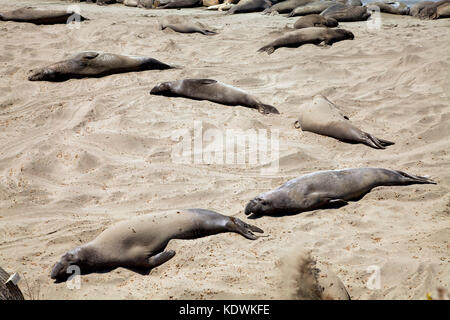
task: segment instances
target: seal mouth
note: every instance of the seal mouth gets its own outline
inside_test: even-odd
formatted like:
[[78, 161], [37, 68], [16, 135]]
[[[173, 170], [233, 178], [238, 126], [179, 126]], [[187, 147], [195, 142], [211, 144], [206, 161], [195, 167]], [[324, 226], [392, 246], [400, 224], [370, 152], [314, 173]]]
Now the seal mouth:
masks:
[[256, 201], [255, 200], [251, 200], [246, 206], [245, 208], [245, 212], [244, 212], [247, 216], [253, 213], [253, 210], [256, 204]]
[[54, 265], [54, 266], [51, 273], [51, 279], [58, 280], [61, 278], [61, 272], [64, 268], [64, 265], [61, 263], [59, 262]]

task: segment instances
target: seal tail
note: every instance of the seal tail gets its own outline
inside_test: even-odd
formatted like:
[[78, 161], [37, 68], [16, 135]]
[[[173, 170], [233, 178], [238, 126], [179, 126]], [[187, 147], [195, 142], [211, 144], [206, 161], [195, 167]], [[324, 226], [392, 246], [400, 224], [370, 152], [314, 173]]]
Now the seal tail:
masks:
[[394, 170], [394, 172], [401, 176], [401, 177], [405, 183], [403, 184], [438, 184], [430, 178], [425, 176], [418, 176], [405, 173], [405, 172]]
[[246, 238], [251, 240], [255, 240], [262, 236], [259, 236], [256, 235], [252, 232], [263, 233], [265, 232], [261, 229], [253, 225], [248, 224], [237, 218], [231, 217], [230, 216], [231, 223], [230, 227], [231, 229], [230, 231], [240, 234]]
[[257, 52], [267, 52], [268, 55], [272, 54], [275, 50], [276, 49], [272, 46], [270, 45], [266, 45], [268, 46], [265, 46], [259, 49]]
[[363, 142], [367, 145], [373, 148], [378, 149], [385, 149], [387, 146], [395, 144], [396, 143], [387, 140], [381, 139], [378, 138], [368, 133], [365, 133], [366, 136]]
[[280, 114], [280, 112], [274, 107], [270, 105], [264, 104], [260, 104], [258, 107], [259, 112], [264, 113], [262, 114], [267, 114], [271, 113], [276, 114]]
[[214, 31], [208, 30], [204, 30], [202, 33], [205, 35], [217, 35], [218, 33]]

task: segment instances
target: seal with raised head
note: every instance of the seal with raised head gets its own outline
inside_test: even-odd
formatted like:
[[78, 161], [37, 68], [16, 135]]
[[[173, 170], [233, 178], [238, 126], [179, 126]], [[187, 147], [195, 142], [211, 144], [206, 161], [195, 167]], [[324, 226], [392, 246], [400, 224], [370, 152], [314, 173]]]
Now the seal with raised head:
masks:
[[330, 28], [337, 27], [338, 23], [335, 19], [331, 18], [327, 18], [322, 16], [318, 14], [311, 14], [309, 15], [300, 17], [294, 24], [294, 28], [296, 29], [300, 29], [314, 27]]
[[344, 29], [332, 29], [317, 27], [312, 27], [298, 30], [290, 32], [283, 36], [277, 39], [265, 46], [259, 49], [258, 52], [266, 52], [271, 55], [275, 50], [281, 47], [287, 47], [296, 48], [305, 44], [315, 44], [317, 45], [322, 43], [326, 45], [331, 45], [336, 42], [344, 40], [353, 40], [354, 36], [352, 32]]
[[337, 4], [332, 6], [320, 13], [323, 16], [329, 18], [333, 18], [340, 22], [364, 21], [368, 19], [371, 14], [367, 10], [366, 6], [352, 6], [340, 4]]
[[23, 22], [32, 23], [38, 25], [61, 24], [65, 24], [71, 21], [80, 21], [89, 20], [77, 13], [72, 11], [52, 10], [48, 10], [38, 9], [31, 7], [25, 7], [18, 9], [12, 11], [0, 13], [0, 21], [6, 21]]
[[322, 95], [314, 96], [313, 102], [301, 106], [299, 119], [295, 122], [295, 127], [303, 130], [335, 138], [342, 141], [353, 143], [362, 143], [376, 149], [384, 149], [388, 146], [394, 144], [393, 142], [381, 139], [361, 130], [352, 124], [340, 111], [335, 105]]
[[316, 2], [309, 3], [305, 5], [299, 6], [295, 8], [290, 12], [289, 17], [298, 16], [308, 15], [313, 14], [319, 14], [323, 11], [331, 6], [336, 4], [336, 2], [332, 1], [314, 1]]
[[160, 95], [172, 97], [183, 97], [198, 100], [206, 100], [226, 105], [233, 106], [241, 105], [250, 108], [254, 108], [265, 114], [272, 113], [279, 114], [278, 110], [274, 107], [270, 105], [264, 104], [255, 97], [241, 89], [217, 81], [212, 79], [186, 79], [160, 83], [153, 88], [149, 93], [153, 95]]
[[176, 32], [183, 33], [200, 33], [204, 35], [213, 35], [217, 34], [217, 32], [209, 30], [200, 26], [193, 24], [179, 23], [171, 24], [167, 24], [161, 23], [160, 27], [163, 30], [167, 28], [169, 28]]
[[381, 168], [356, 168], [351, 169], [320, 171], [307, 174], [291, 180], [274, 190], [260, 194], [248, 203], [245, 209], [245, 214], [255, 217], [266, 215], [274, 216], [289, 215], [312, 210], [331, 205], [346, 205], [347, 201], [360, 199], [374, 188], [380, 186], [398, 186], [416, 184], [437, 184], [428, 177], [416, 176], [400, 171]]
[[111, 271], [119, 267], [123, 267], [142, 274], [147, 274], [154, 268], [172, 259], [176, 253], [172, 250], [164, 251], [170, 240], [175, 239], [195, 239], [217, 234], [230, 232], [239, 234], [248, 239], [254, 240], [259, 237], [252, 232], [263, 233], [260, 228], [246, 223], [237, 218], [223, 215], [213, 211], [202, 209], [189, 209], [185, 210], [175, 210], [164, 213], [142, 215], [113, 225], [105, 230], [92, 241], [69, 251], [61, 257], [60, 261], [55, 264], [51, 273], [51, 278], [59, 282], [67, 280], [70, 275], [70, 266], [77, 266], [82, 274]]
[[248, 13], [251, 12], [259, 12], [264, 10], [272, 5], [272, 3], [268, 0], [240, 0], [239, 3], [233, 6], [228, 10], [226, 14]]
[[128, 55], [121, 55], [109, 53], [93, 52], [82, 52], [68, 59], [37, 70], [31, 70], [32, 74], [29, 78], [30, 81], [64, 81], [73, 78], [100, 77], [112, 74], [137, 71], [152, 70], [154, 69], [161, 70], [176, 68], [149, 57]]
[[279, 2], [264, 10], [263, 14], [288, 13], [290, 12], [297, 7], [305, 5], [314, 1], [315, 0], [285, 0], [287, 1], [283, 1]]

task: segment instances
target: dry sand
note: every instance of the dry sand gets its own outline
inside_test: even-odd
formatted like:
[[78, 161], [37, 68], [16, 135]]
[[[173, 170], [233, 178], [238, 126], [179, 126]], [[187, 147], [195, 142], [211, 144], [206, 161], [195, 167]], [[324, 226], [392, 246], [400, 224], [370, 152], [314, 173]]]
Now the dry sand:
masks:
[[[280, 284], [280, 261], [304, 250], [311, 250], [313, 256], [331, 268], [343, 281], [353, 299], [425, 299], [426, 293], [450, 284], [449, 250], [450, 242], [450, 54], [450, 20], [422, 21], [408, 16], [382, 15], [383, 27], [377, 31], [368, 31], [365, 22], [344, 23], [340, 26], [355, 33], [355, 40], [339, 42], [328, 48], [307, 45], [297, 49], [281, 48], [271, 55], [256, 53], [257, 49], [283, 33], [297, 19], [253, 13], [229, 16], [201, 9], [165, 10], [147, 10], [117, 5], [102, 7], [91, 4], [80, 4], [83, 14], [90, 18], [79, 30], [70, 30], [65, 25], [39, 26], [24, 23], [0, 22], [0, 264], [7, 271], [17, 271], [27, 280], [19, 283], [26, 296], [43, 299], [132, 299], [275, 298], [287, 296]], [[137, 215], [175, 208], [202, 207], [245, 219], [243, 209], [248, 200], [261, 192], [275, 188], [287, 180], [312, 171], [364, 166], [385, 167], [433, 177], [439, 184], [376, 188], [363, 199], [336, 210], [320, 210], [279, 218], [266, 217], [251, 221], [265, 230], [268, 236], [252, 242], [232, 233], [190, 241], [172, 241], [167, 248], [176, 250], [176, 257], [145, 276], [120, 268], [110, 273], [83, 276], [80, 290], [69, 290], [65, 284], [54, 284], [49, 275], [52, 266], [67, 250], [92, 239], [113, 222]], [[193, 130], [194, 121], [201, 121], [204, 128], [279, 130], [280, 159], [278, 173], [268, 176], [260, 175], [260, 165], [176, 164], [171, 157], [173, 131], [180, 129]], [[27, 81], [28, 70], [50, 64], [84, 50], [147, 55], [168, 63], [182, 65], [183, 69], [134, 73], [56, 83]], [[298, 108], [317, 94], [325, 95], [346, 113], [354, 124], [375, 135], [397, 143], [385, 150], [375, 150], [363, 145], [342, 143], [334, 139], [294, 129]], [[252, 109], [224, 106], [210, 102], [150, 96], [148, 91], [158, 82], [183, 78], [212, 78], [244, 89], [278, 108], [282, 115], [265, 116]], [[158, 29], [158, 18], [174, 14], [186, 16], [219, 31], [218, 35], [183, 34]], [[0, 0], [2, 10], [33, 4], [48, 8], [64, 8], [69, 4], [58, 1], [18, 1]], [[367, 289], [370, 265], [381, 267], [381, 288], [376, 290]]]

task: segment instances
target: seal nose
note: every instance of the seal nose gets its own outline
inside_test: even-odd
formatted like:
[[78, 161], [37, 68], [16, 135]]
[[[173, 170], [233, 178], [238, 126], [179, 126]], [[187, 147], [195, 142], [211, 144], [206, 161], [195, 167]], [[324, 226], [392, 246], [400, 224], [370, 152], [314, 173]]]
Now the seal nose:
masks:
[[58, 276], [64, 267], [59, 261], [58, 263], [56, 263], [52, 270], [51, 274], [51, 278], [56, 280], [58, 277]]
[[245, 215], [247, 215], [251, 214], [253, 209], [255, 205], [255, 200], [251, 200], [246, 206], [245, 211]]

